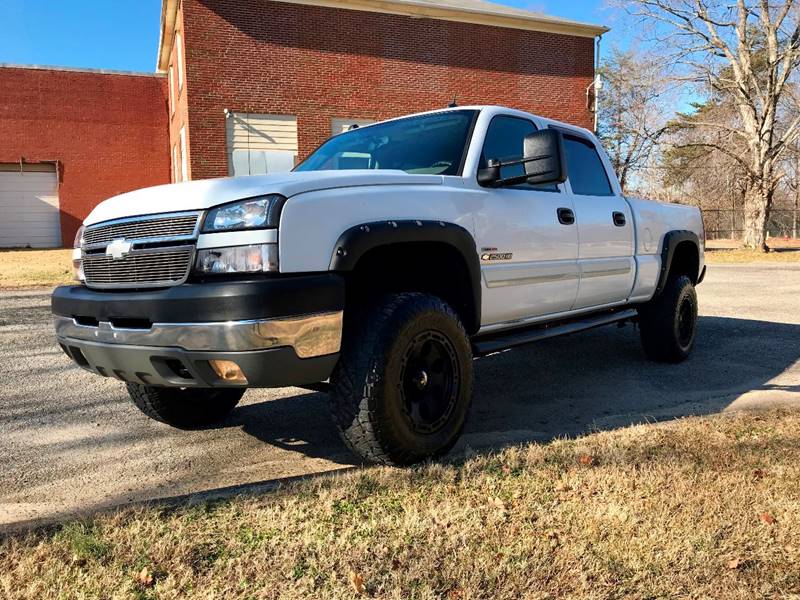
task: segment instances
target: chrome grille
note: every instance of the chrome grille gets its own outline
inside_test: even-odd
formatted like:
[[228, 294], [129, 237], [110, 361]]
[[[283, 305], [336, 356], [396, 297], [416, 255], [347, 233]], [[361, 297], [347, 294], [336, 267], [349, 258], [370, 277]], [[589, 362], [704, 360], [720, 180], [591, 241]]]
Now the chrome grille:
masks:
[[145, 284], [149, 286], [174, 285], [181, 282], [187, 277], [194, 251], [193, 245], [174, 248], [135, 252], [116, 260], [102, 253], [96, 254], [84, 254], [83, 259], [83, 267], [87, 285], [97, 287]]
[[[83, 234], [82, 263], [86, 286], [97, 288], [166, 287], [182, 283], [187, 279], [192, 266], [201, 215], [200, 211], [156, 215], [115, 220], [87, 227]], [[118, 252], [119, 242], [128, 242], [121, 244], [123, 252]]]
[[170, 238], [193, 236], [198, 222], [199, 214], [195, 213], [188, 214], [184, 213], [179, 215], [163, 215], [155, 217], [145, 217], [134, 219], [127, 219], [114, 222], [87, 227], [83, 235], [84, 244], [88, 246], [107, 243], [117, 239], [136, 240]]

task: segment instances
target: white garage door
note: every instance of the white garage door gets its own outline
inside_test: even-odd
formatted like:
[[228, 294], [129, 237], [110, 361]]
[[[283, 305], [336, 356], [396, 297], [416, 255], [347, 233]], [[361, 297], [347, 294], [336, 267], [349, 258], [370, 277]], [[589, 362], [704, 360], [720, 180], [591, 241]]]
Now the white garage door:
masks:
[[24, 165], [20, 171], [20, 165], [0, 165], [0, 247], [61, 247], [60, 218], [57, 175], [55, 165]]

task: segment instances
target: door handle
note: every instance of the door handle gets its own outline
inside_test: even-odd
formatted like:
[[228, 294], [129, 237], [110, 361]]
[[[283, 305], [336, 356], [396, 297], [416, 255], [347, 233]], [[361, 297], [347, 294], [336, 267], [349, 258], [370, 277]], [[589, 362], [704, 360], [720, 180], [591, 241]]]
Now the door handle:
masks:
[[624, 213], [615, 211], [612, 214], [613, 221], [615, 226], [622, 227], [626, 226], [626, 217]]
[[558, 221], [563, 225], [571, 225], [575, 223], [575, 217], [574, 213], [571, 209], [567, 208], [558, 208], [557, 211]]

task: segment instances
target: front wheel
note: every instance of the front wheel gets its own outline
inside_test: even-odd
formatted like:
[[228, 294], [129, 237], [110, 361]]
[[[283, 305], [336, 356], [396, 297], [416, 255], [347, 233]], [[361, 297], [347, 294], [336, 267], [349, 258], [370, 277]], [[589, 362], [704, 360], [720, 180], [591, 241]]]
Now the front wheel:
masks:
[[242, 388], [213, 389], [199, 388], [173, 388], [149, 386], [128, 382], [127, 387], [131, 400], [143, 413], [153, 419], [180, 429], [197, 429], [219, 422], [233, 410], [245, 392]]
[[471, 402], [473, 376], [471, 347], [464, 327], [451, 307], [437, 297], [419, 293], [404, 293], [386, 297], [349, 326], [339, 362], [332, 378], [331, 403], [334, 420], [347, 446], [368, 462], [395, 465], [407, 465], [446, 454], [456, 442], [465, 424]]
[[688, 358], [695, 341], [698, 317], [698, 303], [695, 288], [688, 276], [670, 277], [661, 294], [639, 310], [640, 318], [641, 339], [646, 356], [652, 360], [661, 362], [678, 363]]

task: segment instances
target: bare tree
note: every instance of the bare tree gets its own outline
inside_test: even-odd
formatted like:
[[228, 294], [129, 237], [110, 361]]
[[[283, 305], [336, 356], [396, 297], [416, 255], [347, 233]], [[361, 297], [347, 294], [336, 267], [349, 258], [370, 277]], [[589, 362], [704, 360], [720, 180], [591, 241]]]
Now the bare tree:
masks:
[[[800, 135], [800, 120], [791, 82], [800, 61], [800, 0], [624, 0], [629, 12], [657, 25], [655, 30], [661, 41], [672, 50], [672, 62], [683, 67], [685, 79], [708, 87], [729, 97], [739, 117], [736, 127], [722, 121], [694, 122], [695, 127], [704, 126], [720, 131], [720, 135], [690, 142], [694, 146], [708, 148], [725, 155], [738, 163], [745, 174], [745, 246], [766, 250], [767, 223], [774, 195], [781, 177], [781, 158]], [[739, 138], [740, 144], [727, 144], [729, 138]]]
[[613, 50], [610, 57], [606, 59], [600, 73], [604, 83], [604, 91], [600, 98], [598, 109], [598, 134], [608, 153], [624, 190], [629, 187], [630, 179], [647, 166], [655, 149], [659, 139], [666, 130], [667, 121], [664, 108], [664, 95], [668, 90], [669, 82], [659, 59], [639, 55], [632, 50], [623, 51]]

